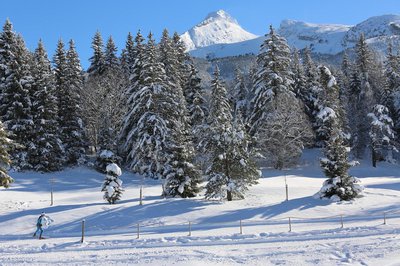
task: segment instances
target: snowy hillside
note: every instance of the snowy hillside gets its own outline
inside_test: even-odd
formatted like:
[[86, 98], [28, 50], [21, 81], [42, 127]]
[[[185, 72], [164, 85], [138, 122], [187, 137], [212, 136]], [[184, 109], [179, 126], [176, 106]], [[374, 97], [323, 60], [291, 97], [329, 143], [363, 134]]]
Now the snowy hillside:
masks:
[[[360, 178], [366, 188], [364, 197], [350, 202], [335, 203], [312, 198], [313, 194], [318, 191], [325, 179], [318, 164], [319, 150], [309, 150], [304, 153], [299, 166], [285, 171], [265, 169], [258, 185], [252, 187], [244, 200], [229, 202], [207, 201], [201, 196], [194, 199], [164, 199], [160, 197], [161, 187], [158, 181], [146, 179], [144, 183], [144, 205], [139, 205], [140, 176], [124, 173], [121, 177], [125, 191], [121, 201], [114, 205], [109, 205], [103, 200], [100, 189], [104, 176], [88, 168], [76, 168], [53, 174], [23, 173], [13, 173], [16, 182], [9, 190], [1, 190], [2, 200], [0, 207], [0, 265], [47, 264], [92, 265], [96, 264], [141, 265], [300, 265], [342, 265], [386, 265], [399, 261], [400, 203], [400, 173], [397, 165], [382, 164], [377, 168], [369, 167], [369, 161], [352, 169], [352, 173]], [[32, 239], [36, 218], [43, 210], [55, 221], [45, 232], [46, 240]], [[50, 207], [50, 186], [49, 179], [55, 177], [54, 192], [55, 205]], [[86, 219], [86, 239], [80, 244], [81, 220]], [[289, 189], [289, 201], [285, 201], [285, 175]], [[292, 229], [289, 233], [288, 217], [291, 217]], [[137, 240], [137, 224], [140, 224], [140, 234]], [[191, 224], [191, 236], [189, 236], [189, 220]], [[242, 220], [242, 233], [240, 233], [240, 220]], [[385, 214], [388, 224], [383, 224]], [[343, 229], [340, 223], [343, 214]]]
[[[394, 42], [395, 46], [399, 42], [400, 36], [400, 16], [394, 15], [384, 15], [371, 18], [354, 26], [333, 24], [316, 24], [292, 20], [286, 20], [282, 21], [278, 30], [279, 34], [287, 39], [289, 45], [300, 50], [306, 47], [310, 47], [313, 53], [317, 54], [334, 55], [340, 53], [345, 48], [350, 48], [354, 46], [357, 39], [362, 32], [365, 34], [368, 43], [379, 51], [384, 52], [389, 42]], [[190, 52], [192, 56], [204, 58], [216, 58], [249, 54], [258, 54], [259, 48], [265, 37], [260, 37], [233, 43], [215, 44], [203, 45], [199, 47], [190, 46]]]
[[366, 39], [374, 38], [376, 37], [385, 36], [400, 35], [400, 16], [396, 15], [384, 15], [380, 16], [372, 17], [356, 25], [349, 30], [344, 38], [344, 42], [349, 44], [354, 43], [357, 41], [361, 33], [364, 33]]
[[280, 24], [279, 33], [280, 35], [286, 38], [290, 46], [296, 47], [298, 49], [302, 49], [309, 46], [314, 53], [331, 54], [335, 54], [341, 52], [343, 49], [341, 42], [344, 37], [351, 26], [330, 24], [314, 24], [291, 20], [285, 20]]
[[191, 50], [216, 44], [221, 44], [234, 43], [252, 39], [256, 38], [257, 36], [253, 34], [248, 32], [241, 27], [236, 20], [223, 10], [218, 10], [220, 11], [210, 13], [204, 20], [180, 36], [188, 49]]

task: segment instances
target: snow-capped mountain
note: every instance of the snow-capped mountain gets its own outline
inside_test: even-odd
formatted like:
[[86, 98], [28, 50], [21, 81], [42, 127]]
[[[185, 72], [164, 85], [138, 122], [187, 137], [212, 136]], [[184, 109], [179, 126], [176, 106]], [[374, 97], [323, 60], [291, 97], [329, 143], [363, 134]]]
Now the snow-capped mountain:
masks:
[[[395, 45], [400, 44], [400, 16], [396, 15], [385, 15], [370, 18], [354, 26], [333, 24], [315, 24], [292, 20], [286, 20], [282, 21], [278, 30], [279, 34], [287, 39], [290, 46], [302, 49], [309, 46], [314, 54], [336, 55], [341, 52], [346, 48], [350, 48], [354, 47], [357, 40], [361, 33], [364, 33], [368, 43], [378, 51], [384, 52], [389, 42], [391, 42]], [[213, 43], [208, 45], [194, 46], [193, 44], [189, 50], [192, 56], [204, 58], [215, 58], [248, 54], [258, 54], [261, 43], [266, 38], [263, 36], [256, 38], [251, 38], [250, 40], [238, 41], [233, 43], [227, 42], [222, 44], [218, 43]], [[208, 35], [203, 30], [202, 35]], [[214, 30], [213, 35], [218, 34]], [[231, 20], [235, 21], [231, 16]], [[219, 37], [215, 36], [216, 40]]]
[[335, 54], [341, 52], [343, 49], [341, 42], [351, 27], [347, 25], [327, 24], [315, 24], [292, 20], [285, 20], [281, 22], [278, 33], [286, 38], [290, 46], [296, 47], [298, 49], [302, 49], [309, 46], [311, 50], [316, 53], [329, 54]]
[[400, 15], [383, 15], [381, 16], [372, 17], [358, 24], [350, 29], [349, 30], [344, 38], [344, 42], [352, 44], [351, 43], [356, 43], [361, 33], [364, 33], [366, 39], [384, 36], [400, 35]]
[[220, 11], [210, 13], [204, 20], [180, 36], [189, 51], [203, 47], [218, 44], [226, 44], [240, 42], [256, 38], [257, 36], [253, 34], [248, 32], [241, 27], [236, 20], [223, 10], [218, 10]]

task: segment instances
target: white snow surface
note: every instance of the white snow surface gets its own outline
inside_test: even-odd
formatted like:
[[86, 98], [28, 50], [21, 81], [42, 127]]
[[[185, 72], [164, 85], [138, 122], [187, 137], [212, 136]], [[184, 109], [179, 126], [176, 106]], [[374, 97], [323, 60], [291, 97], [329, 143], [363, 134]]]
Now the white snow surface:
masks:
[[228, 13], [222, 10], [211, 13], [201, 22], [181, 35], [181, 39], [185, 44], [188, 51], [207, 46], [218, 44], [234, 43], [256, 38], [258, 36], [248, 32], [241, 27], [235, 19], [231, 17]]
[[[206, 201], [202, 195], [193, 199], [161, 198], [161, 181], [144, 179], [125, 171], [122, 177], [126, 180], [125, 191], [120, 202], [114, 205], [105, 204], [99, 188], [103, 181], [103, 175], [85, 167], [74, 168], [55, 173], [42, 174], [32, 172], [10, 174], [16, 181], [10, 189], [1, 189], [0, 222], [0, 265], [158, 265], [223, 265], [400, 265], [400, 165], [379, 163], [377, 168], [371, 167], [368, 159], [350, 170], [351, 174], [360, 178], [361, 184], [365, 186], [364, 197], [351, 202], [334, 202], [312, 198], [326, 180], [319, 166], [320, 150], [306, 150], [297, 167], [280, 171], [264, 168], [259, 184], [251, 187], [244, 200], [228, 202]], [[46, 240], [32, 239], [37, 217], [44, 211], [55, 221], [44, 233]], [[55, 177], [54, 192], [54, 206], [50, 206], [50, 177]], [[84, 218], [86, 227], [84, 243], [80, 243], [81, 222]], [[143, 205], [139, 205], [140, 187], [143, 181]], [[285, 201], [285, 176], [288, 184], [289, 201]], [[291, 216], [292, 228], [290, 233], [287, 218]], [[137, 227], [140, 223], [140, 235], [137, 239]], [[242, 235], [238, 226], [242, 220]], [[191, 236], [189, 236], [189, 220], [191, 224]], [[343, 228], [341, 228], [341, 215], [343, 215]], [[386, 224], [382, 223], [386, 212]]]

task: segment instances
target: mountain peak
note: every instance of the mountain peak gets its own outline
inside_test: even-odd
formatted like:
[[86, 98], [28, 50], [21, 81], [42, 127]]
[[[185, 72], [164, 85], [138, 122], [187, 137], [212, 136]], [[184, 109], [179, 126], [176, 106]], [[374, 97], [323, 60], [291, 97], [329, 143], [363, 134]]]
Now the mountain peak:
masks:
[[235, 19], [229, 14], [225, 11], [221, 9], [222, 10], [215, 11], [208, 14], [204, 21], [199, 24], [206, 22], [217, 20], [226, 20], [236, 24], [238, 24], [237, 20]]
[[256, 38], [257, 36], [243, 29], [233, 17], [223, 10], [219, 10], [208, 14], [204, 20], [181, 35], [181, 40], [185, 43], [187, 50], [191, 50], [216, 44], [223, 44], [234, 43]]

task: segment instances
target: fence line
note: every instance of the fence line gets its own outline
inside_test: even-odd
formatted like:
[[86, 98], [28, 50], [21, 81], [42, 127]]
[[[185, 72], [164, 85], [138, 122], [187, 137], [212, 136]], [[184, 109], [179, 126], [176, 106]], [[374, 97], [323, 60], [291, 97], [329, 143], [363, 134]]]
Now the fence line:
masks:
[[[381, 220], [383, 225], [390, 224], [390, 219], [400, 219], [400, 210], [394, 210], [392, 211], [386, 211], [379, 215], [378, 214], [366, 216], [356, 215], [335, 215], [323, 217], [308, 217], [290, 216], [278, 218], [256, 219], [239, 219], [235, 221], [225, 222], [204, 222], [194, 222], [190, 220], [181, 223], [171, 224], [161, 224], [159, 223], [149, 224], [144, 221], [136, 223], [132, 229], [112, 229], [111, 234], [135, 234], [135, 226], [136, 228], [136, 238], [139, 239], [141, 235], [147, 234], [147, 235], [159, 233], [177, 233], [188, 232], [187, 236], [192, 236], [194, 231], [205, 231], [215, 229], [220, 229], [237, 228], [240, 235], [244, 232], [243, 227], [266, 226], [288, 226], [288, 231], [292, 232], [297, 229], [292, 225], [301, 224], [306, 225], [319, 223], [323, 224], [328, 223], [336, 223], [339, 228], [344, 228], [345, 222], [351, 223], [360, 222], [369, 222], [377, 220]], [[111, 231], [91, 231], [85, 230], [85, 227], [90, 228], [90, 221], [82, 219], [76, 222], [82, 225], [82, 230], [83, 231], [65, 235], [59, 229], [54, 236], [65, 237], [81, 236], [81, 242], [83, 242], [85, 236], [108, 235]], [[27, 229], [16, 231], [21, 232]]]

